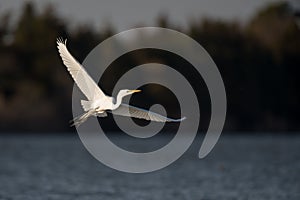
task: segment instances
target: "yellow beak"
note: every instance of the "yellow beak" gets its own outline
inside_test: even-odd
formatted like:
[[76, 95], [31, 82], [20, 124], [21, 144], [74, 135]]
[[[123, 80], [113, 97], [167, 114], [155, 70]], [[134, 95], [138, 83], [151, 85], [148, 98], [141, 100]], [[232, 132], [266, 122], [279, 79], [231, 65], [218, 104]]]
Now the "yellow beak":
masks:
[[132, 93], [141, 92], [141, 90], [131, 90]]

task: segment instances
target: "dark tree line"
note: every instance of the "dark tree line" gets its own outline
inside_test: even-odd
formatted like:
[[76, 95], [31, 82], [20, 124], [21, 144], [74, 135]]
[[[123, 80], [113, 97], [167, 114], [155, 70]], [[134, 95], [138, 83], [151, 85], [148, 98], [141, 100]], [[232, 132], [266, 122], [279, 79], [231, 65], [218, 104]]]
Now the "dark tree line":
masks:
[[[300, 30], [289, 10], [289, 6], [285, 3], [276, 3], [261, 9], [248, 24], [244, 25], [234, 22], [206, 19], [191, 22], [184, 32], [200, 43], [209, 53], [217, 65], [223, 77], [227, 93], [228, 105], [228, 112], [225, 130], [230, 131], [299, 131], [300, 97], [299, 89], [300, 81], [298, 77], [300, 72]], [[69, 47], [76, 58], [81, 62], [93, 47], [115, 33], [112, 26], [98, 31], [88, 25], [80, 25], [75, 28], [69, 29], [65, 20], [59, 17], [52, 6], [46, 6], [42, 12], [37, 12], [33, 3], [25, 3], [20, 17], [15, 25], [11, 26], [9, 12], [0, 14], [0, 132], [15, 131], [68, 131], [73, 130], [68, 127], [68, 121], [72, 118], [71, 101], [73, 82], [62, 65], [56, 49], [56, 38], [60, 36], [67, 38], [70, 42]], [[138, 52], [126, 60], [127, 64], [132, 66], [156, 59], [143, 52]], [[160, 16], [157, 21], [157, 26], [178, 29], [169, 24], [167, 16]], [[170, 55], [162, 54], [157, 60], [163, 63], [171, 63], [173, 59]], [[109, 80], [104, 80], [104, 86], [110, 87]], [[209, 110], [204, 110], [205, 114], [209, 117]]]

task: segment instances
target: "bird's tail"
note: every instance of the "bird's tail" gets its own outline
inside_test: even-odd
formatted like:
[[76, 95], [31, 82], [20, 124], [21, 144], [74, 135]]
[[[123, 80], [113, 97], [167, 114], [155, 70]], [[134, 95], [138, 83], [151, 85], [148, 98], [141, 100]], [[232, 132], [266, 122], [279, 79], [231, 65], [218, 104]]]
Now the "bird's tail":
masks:
[[91, 109], [92, 105], [93, 102], [91, 101], [81, 100], [81, 104], [85, 112], [86, 111], [87, 111]]
[[91, 111], [88, 111], [79, 116], [74, 118], [74, 119], [70, 121], [71, 125], [69, 126], [78, 126], [84, 122], [91, 116], [92, 116], [94, 112], [92, 111], [94, 110], [89, 110]]

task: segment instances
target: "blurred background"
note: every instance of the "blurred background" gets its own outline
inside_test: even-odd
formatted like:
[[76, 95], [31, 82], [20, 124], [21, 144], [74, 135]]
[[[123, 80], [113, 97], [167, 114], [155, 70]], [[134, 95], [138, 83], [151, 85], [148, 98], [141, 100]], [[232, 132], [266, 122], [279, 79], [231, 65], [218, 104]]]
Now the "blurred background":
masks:
[[[73, 0], [0, 0], [0, 199], [46, 200], [105, 199], [158, 199], [209, 199], [300, 199], [300, 155], [299, 151], [300, 141], [299, 135], [300, 93], [300, 0], [281, 1], [273, 0], [105, 0]], [[125, 54], [112, 63], [106, 76], [100, 79], [99, 85], [110, 96], [115, 82], [124, 72], [138, 65], [153, 62], [161, 63], [178, 69], [192, 84], [200, 103], [201, 117], [199, 133], [190, 148], [177, 160], [168, 167], [151, 173], [141, 174], [129, 174], [120, 172], [105, 166], [92, 157], [82, 144], [74, 128], [69, 126], [69, 121], [72, 117], [72, 97], [73, 81], [62, 62], [57, 51], [56, 42], [57, 37], [67, 38], [70, 51], [81, 63], [95, 46], [113, 34], [132, 28], [144, 26], [156, 26], [170, 28], [185, 33], [201, 44], [208, 52], [216, 64], [223, 78], [227, 94], [228, 108], [224, 131], [213, 151], [204, 160], [197, 157], [210, 116], [210, 101], [206, 86], [201, 77], [197, 77], [187, 62], [175, 55], [165, 51], [153, 50], [139, 50]], [[160, 133], [149, 139], [138, 139], [125, 134], [112, 134], [106, 131], [118, 131], [111, 117], [98, 120], [112, 142], [124, 149], [140, 152], [157, 149], [168, 143], [174, 137], [175, 131], [168, 134]], [[131, 98], [134, 104], [145, 108], [157, 103], [165, 104], [168, 115], [174, 117], [179, 116], [178, 103], [171, 92], [158, 86], [142, 88], [143, 92]], [[175, 130], [178, 125], [171, 125], [168, 130]]]
[[[70, 132], [75, 130], [69, 127], [68, 121], [72, 119], [71, 100], [73, 82], [62, 63], [56, 49], [56, 38], [60, 36], [69, 40], [68, 47], [72, 54], [81, 62], [94, 47], [111, 35], [130, 28], [145, 26], [156, 26], [174, 29], [185, 33], [200, 43], [208, 52], [217, 65], [224, 80], [227, 93], [228, 109], [225, 131], [236, 131], [275, 132], [294, 133], [300, 130], [299, 118], [300, 110], [299, 76], [300, 56], [299, 1], [280, 1], [266, 0], [244, 1], [233, 0], [221, 1], [191, 1], [184, 2], [167, 0], [162, 2], [156, 0], [144, 2], [134, 0], [130, 1], [45, 1], [21, 1], [17, 0], [5, 1], [1, 0], [0, 5], [0, 133], [15, 132], [23, 133], [30, 132]], [[152, 61], [175, 65], [173, 56], [161, 54], [156, 57], [143, 52], [130, 54], [126, 62], [128, 66], [134, 66]], [[101, 85], [110, 96], [111, 79], [102, 80]], [[210, 109], [202, 109], [200, 114], [209, 119]], [[105, 121], [104, 126], [112, 127], [109, 120]], [[205, 102], [202, 107], [210, 107], [209, 102]], [[151, 99], [144, 92], [145, 99]], [[202, 97], [208, 95], [203, 93], [199, 92]], [[201, 129], [205, 129], [205, 121]], [[118, 72], [114, 72], [117, 78]]]

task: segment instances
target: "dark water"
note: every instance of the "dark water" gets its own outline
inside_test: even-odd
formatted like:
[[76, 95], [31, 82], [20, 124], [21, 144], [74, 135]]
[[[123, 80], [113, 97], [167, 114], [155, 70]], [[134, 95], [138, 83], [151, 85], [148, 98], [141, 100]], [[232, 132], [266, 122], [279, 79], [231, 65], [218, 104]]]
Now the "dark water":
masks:
[[[212, 153], [202, 161], [197, 158], [200, 143], [195, 142], [189, 150], [178, 160], [166, 168], [155, 172], [144, 174], [129, 174], [116, 171], [105, 166], [96, 160], [85, 150], [78, 137], [74, 135], [33, 135], [29, 136], [11, 135], [0, 136], [0, 199], [32, 200], [55, 199], [71, 200], [100, 199], [155, 199], [159, 200], [172, 199], [201, 199], [205, 200], [214, 199], [300, 199], [300, 135], [287, 136], [279, 135], [229, 135], [223, 134]], [[124, 142], [132, 146], [131, 141], [126, 138]], [[121, 136], [115, 136], [117, 140]]]

